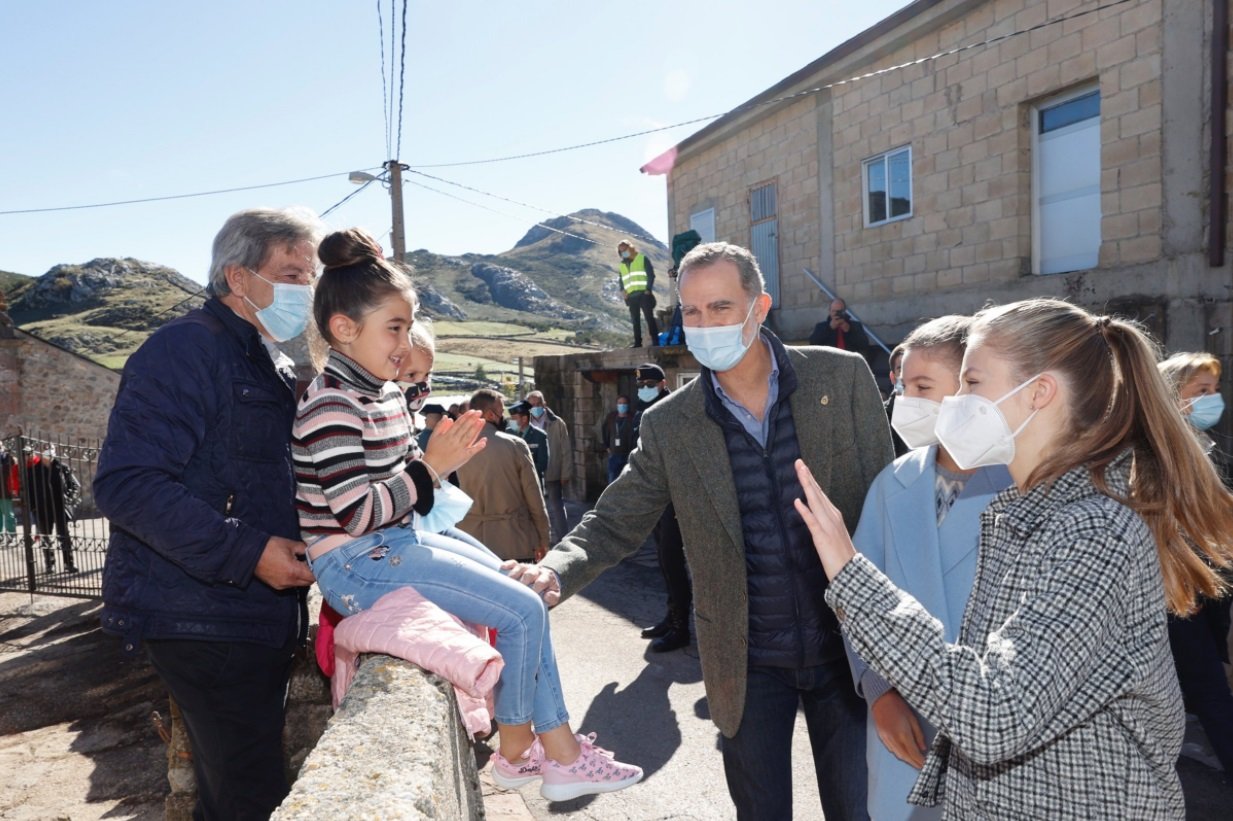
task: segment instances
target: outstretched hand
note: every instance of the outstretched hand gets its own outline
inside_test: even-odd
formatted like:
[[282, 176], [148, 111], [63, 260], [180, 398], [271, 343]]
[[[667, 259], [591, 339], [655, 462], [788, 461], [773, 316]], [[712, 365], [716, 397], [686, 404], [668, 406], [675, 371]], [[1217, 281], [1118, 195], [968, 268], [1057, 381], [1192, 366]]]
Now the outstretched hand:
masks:
[[444, 417], [433, 430], [422, 460], [443, 479], [468, 462], [472, 457], [486, 446], [487, 440], [478, 438], [484, 422], [478, 410], [470, 410], [454, 421]]
[[555, 572], [548, 568], [540, 565], [520, 563], [513, 560], [503, 562], [500, 569], [511, 579], [524, 583], [541, 596], [546, 604], [550, 607], [554, 606], [560, 601], [561, 595], [559, 580]]
[[795, 506], [810, 531], [815, 547], [828, 578], [833, 579], [854, 556], [856, 552], [841, 513], [832, 503], [817, 483], [812, 473], [802, 460], [798, 459], [795, 463], [798, 479], [804, 491], [805, 500], [798, 499], [794, 501]]

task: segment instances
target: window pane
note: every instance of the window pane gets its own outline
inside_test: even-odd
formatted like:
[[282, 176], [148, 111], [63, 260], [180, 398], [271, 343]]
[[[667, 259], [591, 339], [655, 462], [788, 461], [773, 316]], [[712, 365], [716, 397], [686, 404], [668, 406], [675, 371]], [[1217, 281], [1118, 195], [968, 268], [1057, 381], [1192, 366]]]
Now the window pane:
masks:
[[1044, 134], [1084, 120], [1100, 116], [1100, 95], [1098, 90], [1083, 96], [1040, 111], [1040, 133]]
[[886, 172], [884, 158], [880, 157], [866, 165], [868, 200], [868, 222], [873, 223], [880, 222], [887, 219], [886, 201]]
[[889, 156], [888, 160], [890, 179], [890, 217], [896, 217], [911, 214], [911, 180], [910, 157], [909, 151], [905, 150]]

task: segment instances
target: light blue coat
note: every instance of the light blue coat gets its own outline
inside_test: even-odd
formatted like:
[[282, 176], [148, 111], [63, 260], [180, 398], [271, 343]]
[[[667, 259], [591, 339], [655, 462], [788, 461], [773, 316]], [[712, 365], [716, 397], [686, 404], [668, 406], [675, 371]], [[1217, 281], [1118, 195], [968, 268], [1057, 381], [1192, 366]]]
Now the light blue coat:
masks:
[[[943, 623], [946, 641], [955, 642], [975, 576], [980, 514], [998, 492], [1012, 484], [1005, 466], [986, 467], [975, 471], [939, 527], [937, 521], [935, 502], [937, 446], [911, 450], [881, 471], [867, 493], [860, 521], [853, 537], [855, 547], [888, 576], [894, 584], [917, 599], [935, 617]], [[903, 819], [922, 821], [941, 818], [941, 809], [908, 805], [906, 798], [920, 771], [896, 758], [880, 740], [871, 715], [867, 719], [868, 809], [872, 821]], [[857, 690], [871, 705], [889, 686], [849, 648], [849, 657]], [[934, 728], [918, 716], [928, 744], [932, 743]]]

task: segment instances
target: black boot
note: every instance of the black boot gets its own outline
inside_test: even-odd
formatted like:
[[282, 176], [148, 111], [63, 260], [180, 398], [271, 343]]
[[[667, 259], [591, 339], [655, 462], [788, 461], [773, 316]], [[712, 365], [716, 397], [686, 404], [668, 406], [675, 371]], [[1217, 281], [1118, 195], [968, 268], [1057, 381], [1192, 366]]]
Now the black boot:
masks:
[[660, 622], [650, 627], [644, 628], [641, 632], [641, 637], [645, 639], [652, 639], [661, 637], [668, 633], [672, 628], [672, 622], [669, 616], [665, 616]]
[[690, 644], [691, 639], [688, 624], [681, 624], [673, 623], [667, 632], [652, 641], [650, 645], [651, 652], [659, 653], [672, 651], [686, 647]]

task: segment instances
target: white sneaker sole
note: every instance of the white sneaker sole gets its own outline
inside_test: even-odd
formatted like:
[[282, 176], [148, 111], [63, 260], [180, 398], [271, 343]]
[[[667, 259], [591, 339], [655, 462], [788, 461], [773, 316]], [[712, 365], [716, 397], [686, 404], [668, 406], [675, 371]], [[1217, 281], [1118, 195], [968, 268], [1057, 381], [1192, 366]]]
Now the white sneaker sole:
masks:
[[607, 782], [570, 782], [558, 784], [553, 784], [546, 781], [541, 785], [540, 793], [544, 799], [555, 802], [566, 801], [587, 795], [619, 791], [637, 783], [644, 777], [642, 772], [621, 781]]
[[516, 777], [512, 778], [504, 775], [494, 768], [492, 772], [492, 780], [499, 788], [507, 790], [517, 789], [527, 785], [541, 778], [541, 775], [532, 775]]

